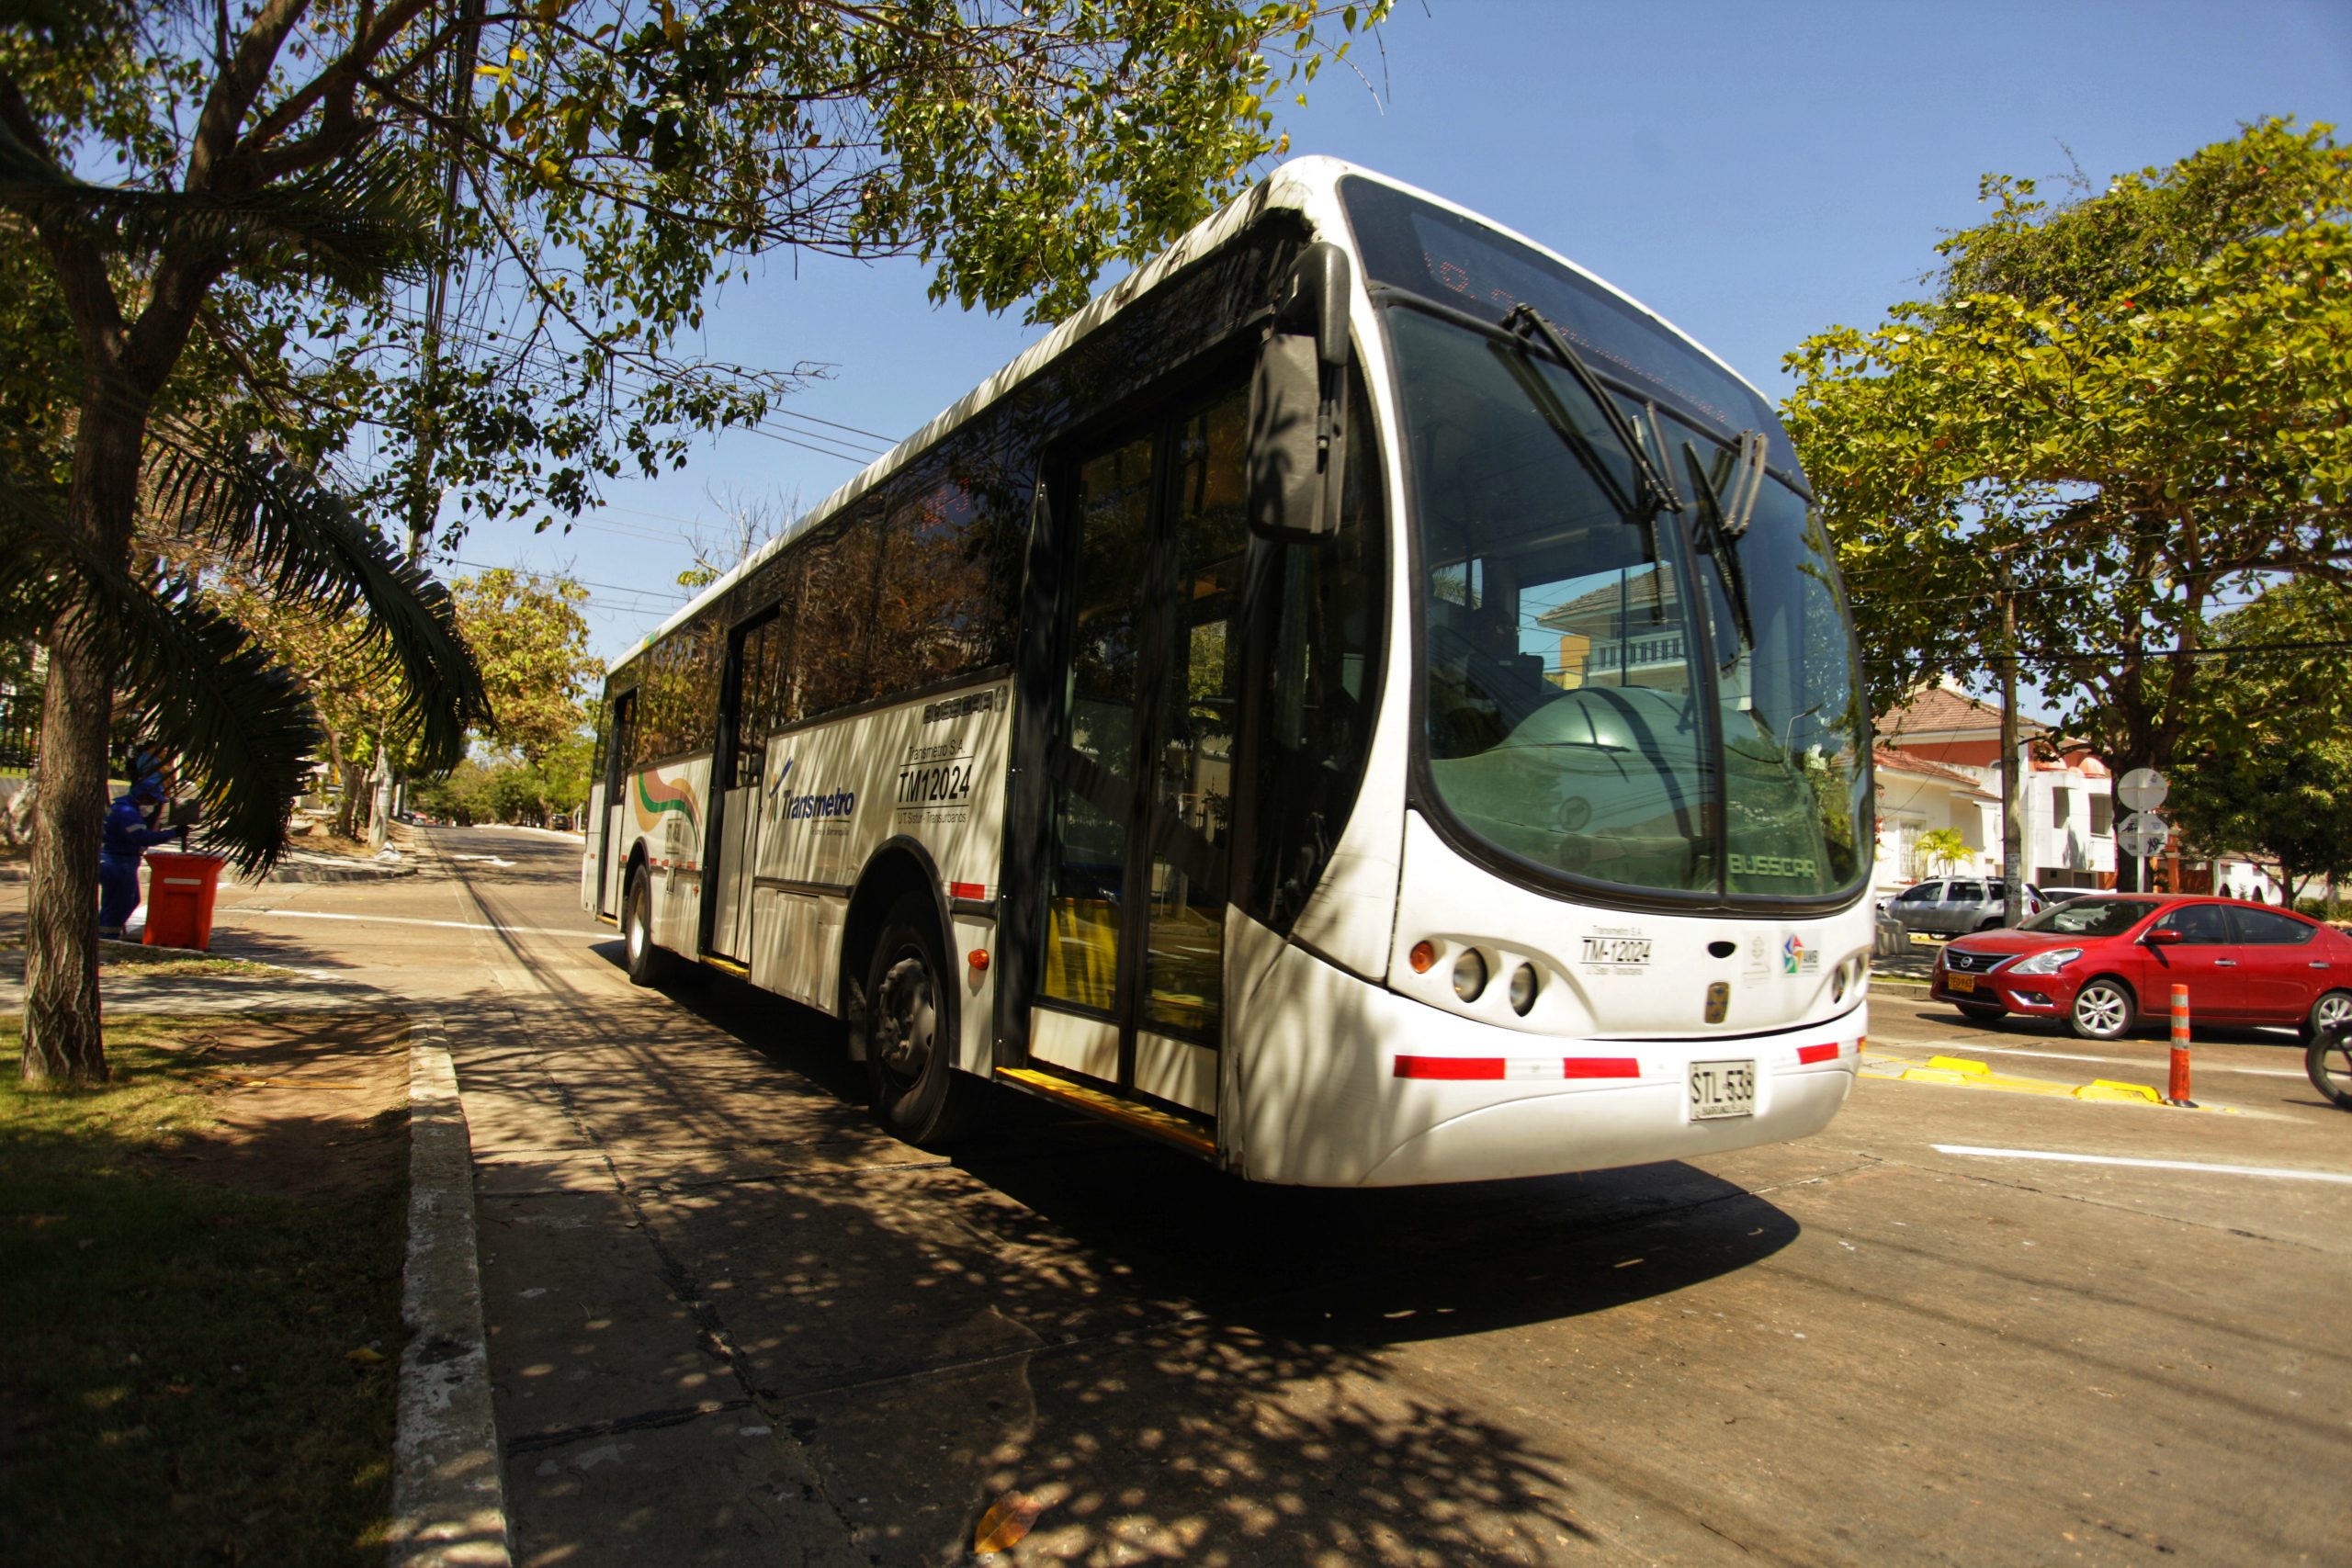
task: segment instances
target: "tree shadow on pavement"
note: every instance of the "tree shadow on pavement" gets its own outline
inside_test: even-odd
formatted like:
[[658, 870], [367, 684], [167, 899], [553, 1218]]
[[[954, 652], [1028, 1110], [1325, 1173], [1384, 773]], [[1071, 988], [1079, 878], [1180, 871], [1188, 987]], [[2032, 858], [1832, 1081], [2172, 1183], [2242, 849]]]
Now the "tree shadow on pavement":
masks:
[[[740, 1055], [696, 1030], [690, 1069], [674, 1055], [626, 1076], [666, 1100], [666, 1074], [744, 1087], [747, 1098], [716, 1117], [685, 1102], [598, 1111], [597, 1074], [582, 1063], [583, 1122], [616, 1130], [598, 1156], [619, 1187], [586, 1191], [562, 1165], [519, 1152], [501, 1168], [515, 1202], [485, 1201], [492, 1280], [535, 1292], [529, 1312], [503, 1306], [493, 1357], [511, 1413], [505, 1428], [524, 1562], [658, 1551], [669, 1561], [725, 1560], [763, 1513], [782, 1508], [842, 1533], [845, 1562], [910, 1565], [961, 1562], [983, 1509], [1010, 1492], [1043, 1506], [1034, 1531], [1010, 1555], [1018, 1562], [1436, 1563], [1544, 1561], [1589, 1540], [1577, 1506], [1599, 1464], [1512, 1429], [1521, 1393], [1480, 1353], [1482, 1336], [1556, 1325], [1561, 1387], [1582, 1378], [1577, 1319], [1654, 1303], [1770, 1258], [1799, 1234], [1791, 1217], [1745, 1190], [1679, 1163], [1574, 1178], [1397, 1190], [1329, 1191], [1250, 1186], [1160, 1146], [1006, 1094], [986, 1134], [945, 1160], [881, 1137], [863, 1119], [861, 1069], [841, 1059], [838, 1025], [730, 980], [681, 987], [671, 1001], [750, 1049]], [[658, 1258], [659, 1300], [612, 1266], [570, 1261], [582, 1236], [616, 1234]], [[710, 1502], [712, 1475], [741, 1474]]]

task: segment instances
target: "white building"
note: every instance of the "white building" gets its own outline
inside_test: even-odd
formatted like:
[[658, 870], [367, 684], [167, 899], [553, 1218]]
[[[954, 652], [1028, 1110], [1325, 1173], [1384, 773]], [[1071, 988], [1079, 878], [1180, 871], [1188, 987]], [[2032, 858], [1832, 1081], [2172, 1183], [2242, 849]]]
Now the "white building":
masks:
[[[1923, 689], [1880, 721], [1873, 761], [1879, 797], [1879, 886], [1898, 887], [1935, 873], [1917, 849], [1919, 836], [1935, 828], [1959, 829], [1970, 853], [1952, 872], [1998, 875], [2002, 856], [2001, 710], [1949, 683]], [[2025, 765], [2020, 781], [2023, 860], [2029, 881], [2045, 886], [2112, 886], [2116, 869], [2112, 781], [2103, 761], [2039, 722], [2020, 718], [2019, 730]]]

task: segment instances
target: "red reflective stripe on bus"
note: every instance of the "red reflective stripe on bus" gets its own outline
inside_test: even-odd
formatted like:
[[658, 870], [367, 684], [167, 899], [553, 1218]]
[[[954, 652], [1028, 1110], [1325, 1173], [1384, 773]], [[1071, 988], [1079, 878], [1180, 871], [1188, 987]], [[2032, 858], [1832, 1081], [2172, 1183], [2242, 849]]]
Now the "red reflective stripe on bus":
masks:
[[1565, 1078], [1638, 1077], [1640, 1074], [1638, 1059], [1630, 1057], [1595, 1057], [1591, 1058], [1567, 1058], [1563, 1062]]
[[1798, 1061], [1802, 1066], [1838, 1058], [1841, 1047], [1835, 1043], [1801, 1046], [1796, 1053]]
[[[1548, 1061], [1539, 1058], [1518, 1059], [1398, 1055], [1392, 1075], [1398, 1077], [1458, 1080], [1490, 1080], [1510, 1077], [1539, 1078], [1551, 1077]], [[1558, 1077], [1570, 1079], [1639, 1077], [1638, 1058], [1623, 1057], [1592, 1057], [1562, 1059]]]
[[948, 885], [948, 891], [950, 897], [978, 901], [985, 898], [985, 885], [956, 881]]
[[1394, 1076], [1399, 1077], [1439, 1079], [1499, 1079], [1505, 1077], [1505, 1061], [1498, 1057], [1462, 1058], [1400, 1055], [1395, 1060]]

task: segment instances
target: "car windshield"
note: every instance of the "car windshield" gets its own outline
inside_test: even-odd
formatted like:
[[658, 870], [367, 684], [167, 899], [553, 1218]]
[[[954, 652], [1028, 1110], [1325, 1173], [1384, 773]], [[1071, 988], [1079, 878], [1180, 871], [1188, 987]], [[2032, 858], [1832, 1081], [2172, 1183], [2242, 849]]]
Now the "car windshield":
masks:
[[2055, 905], [2019, 924], [2018, 931], [2076, 936], [2103, 937], [2123, 934], [2150, 914], [2155, 906], [2144, 899], [2113, 897], [2085, 897]]
[[[1624, 446], [1566, 368], [1516, 343], [1406, 306], [1388, 312], [1420, 532], [1423, 731], [1434, 787], [1460, 826], [1518, 856], [1566, 875], [1645, 888], [1815, 899], [1850, 887], [1865, 866], [1861, 698], [1830, 546], [1801, 496], [1767, 478], [1737, 536], [1687, 534], [1681, 519], [1619, 504], [1639, 491]], [[1727, 455], [1725, 445], [1671, 414], [1631, 408], [1660, 451]], [[1562, 418], [1582, 426], [1563, 439]]]

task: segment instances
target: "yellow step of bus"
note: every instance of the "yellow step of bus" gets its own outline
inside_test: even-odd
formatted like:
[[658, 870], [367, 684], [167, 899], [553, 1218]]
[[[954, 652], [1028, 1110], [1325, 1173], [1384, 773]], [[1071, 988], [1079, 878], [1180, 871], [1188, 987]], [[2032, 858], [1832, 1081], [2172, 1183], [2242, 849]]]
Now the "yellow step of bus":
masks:
[[1107, 1092], [1035, 1069], [1000, 1067], [994, 1076], [1022, 1089], [1149, 1134], [1204, 1157], [1215, 1157], [1216, 1142], [1211, 1134], [1195, 1123], [1155, 1108], [1124, 1100]]

